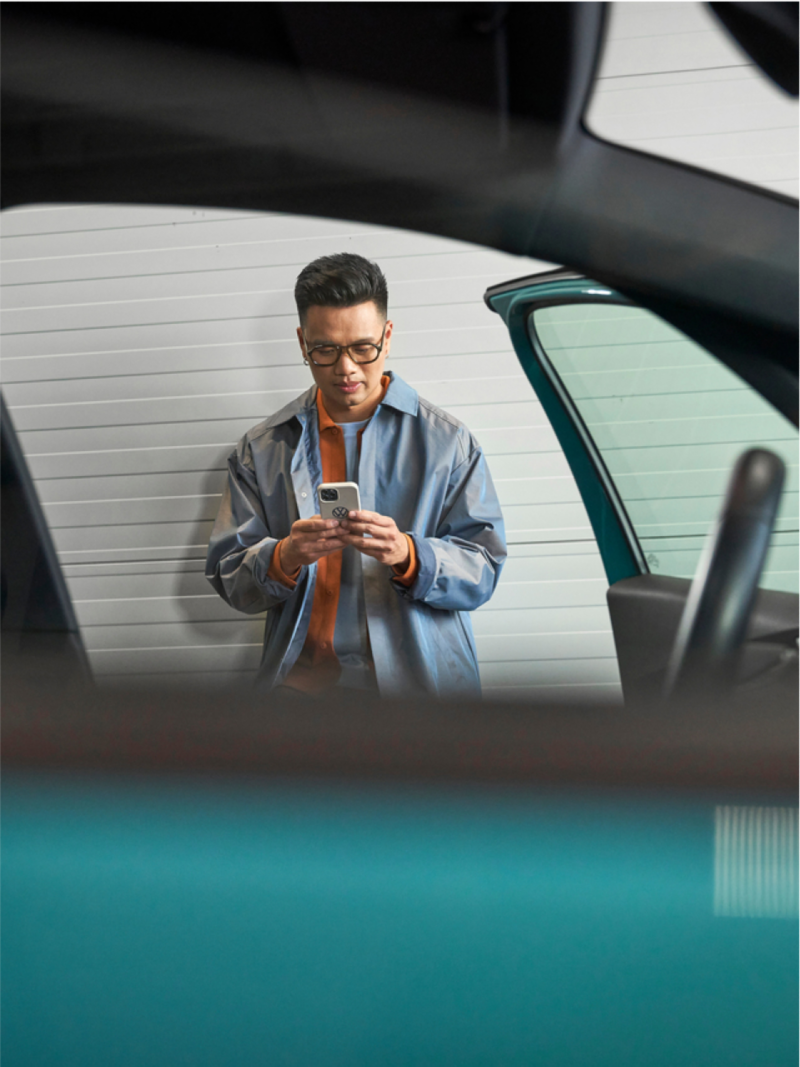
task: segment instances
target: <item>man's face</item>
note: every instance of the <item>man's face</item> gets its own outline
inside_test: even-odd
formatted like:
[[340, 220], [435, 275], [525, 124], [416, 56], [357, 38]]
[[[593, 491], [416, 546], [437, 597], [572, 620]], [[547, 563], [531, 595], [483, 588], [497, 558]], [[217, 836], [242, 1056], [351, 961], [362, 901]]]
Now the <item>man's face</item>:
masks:
[[309, 361], [312, 375], [323, 396], [326, 409], [333, 420], [341, 423], [359, 421], [370, 417], [382, 394], [381, 377], [390, 346], [392, 322], [384, 321], [373, 301], [352, 307], [342, 308], [312, 306], [307, 313], [305, 327], [298, 328], [297, 332], [304, 358], [307, 350], [321, 344], [350, 345], [360, 342], [380, 344], [382, 333], [384, 338], [382, 351], [377, 360], [367, 364], [359, 364], [351, 359], [349, 353], [342, 353], [333, 366], [319, 366]]

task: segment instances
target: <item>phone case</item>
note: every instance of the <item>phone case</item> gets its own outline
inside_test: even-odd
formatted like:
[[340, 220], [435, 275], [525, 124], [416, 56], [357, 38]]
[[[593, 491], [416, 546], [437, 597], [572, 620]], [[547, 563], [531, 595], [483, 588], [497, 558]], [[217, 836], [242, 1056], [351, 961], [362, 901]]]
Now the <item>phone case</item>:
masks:
[[[355, 511], [360, 510], [360, 496], [358, 486], [355, 482], [341, 482], [337, 483], [322, 483], [319, 488], [319, 498], [320, 514], [322, 518], [327, 519], [335, 518], [340, 519], [346, 517], [349, 511]], [[336, 493], [336, 498], [331, 500], [322, 499], [326, 495], [331, 495]]]

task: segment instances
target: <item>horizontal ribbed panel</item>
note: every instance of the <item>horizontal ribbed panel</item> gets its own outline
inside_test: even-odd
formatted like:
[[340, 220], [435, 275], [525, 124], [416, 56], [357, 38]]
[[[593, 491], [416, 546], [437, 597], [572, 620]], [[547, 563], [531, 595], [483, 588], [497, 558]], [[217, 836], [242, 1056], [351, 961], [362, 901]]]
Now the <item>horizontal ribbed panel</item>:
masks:
[[486, 689], [523, 697], [546, 686], [619, 697], [617, 667], [605, 600], [606, 582], [587, 517], [562, 451], [511, 349], [505, 326], [482, 303], [487, 286], [540, 269], [537, 263], [438, 238], [330, 220], [181, 209], [77, 206], [14, 211], [4, 216], [4, 388], [59, 551], [94, 670], [101, 677], [200, 679], [207, 685], [251, 677], [260, 661], [264, 616], [244, 617], [216, 596], [202, 574], [202, 561], [224, 482], [227, 457], [240, 435], [308, 387], [310, 380], [299, 355], [292, 291], [297, 271], [316, 255], [345, 248], [377, 258], [387, 275], [395, 330], [390, 364], [426, 397], [466, 423], [485, 447], [507, 521], [512, 553], [495, 598], [473, 618]]
[[601, 137], [641, 151], [688, 163], [794, 197], [798, 195], [798, 102], [777, 88], [748, 58], [704, 3], [626, 3], [611, 4], [606, 41], [588, 114], [588, 126]]

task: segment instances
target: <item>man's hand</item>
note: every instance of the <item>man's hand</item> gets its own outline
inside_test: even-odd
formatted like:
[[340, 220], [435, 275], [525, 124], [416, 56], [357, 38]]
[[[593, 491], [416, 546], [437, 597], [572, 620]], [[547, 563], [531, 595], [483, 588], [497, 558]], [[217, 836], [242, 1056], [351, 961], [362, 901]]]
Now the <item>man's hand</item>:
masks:
[[337, 520], [324, 520], [318, 515], [308, 519], [302, 519], [293, 523], [290, 534], [281, 544], [280, 557], [281, 568], [286, 575], [292, 575], [302, 566], [306, 566], [345, 547], [342, 528]]
[[348, 518], [342, 521], [343, 532], [339, 535], [343, 542], [356, 548], [362, 553], [375, 558], [385, 565], [408, 567], [410, 555], [407, 538], [398, 529], [393, 519], [370, 511], [349, 512]]

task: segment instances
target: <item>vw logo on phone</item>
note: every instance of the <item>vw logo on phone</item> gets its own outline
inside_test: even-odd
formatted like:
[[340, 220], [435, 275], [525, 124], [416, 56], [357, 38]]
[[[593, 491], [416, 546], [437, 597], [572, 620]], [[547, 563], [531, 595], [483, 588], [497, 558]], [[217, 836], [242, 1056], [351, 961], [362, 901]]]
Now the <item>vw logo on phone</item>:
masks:
[[338, 506], [332, 510], [333, 516], [338, 519], [343, 519], [347, 517], [348, 513], [348, 509], [342, 506]]

